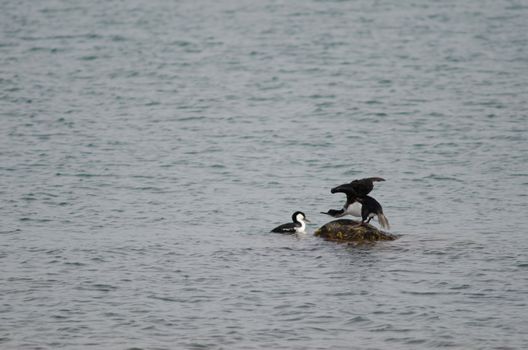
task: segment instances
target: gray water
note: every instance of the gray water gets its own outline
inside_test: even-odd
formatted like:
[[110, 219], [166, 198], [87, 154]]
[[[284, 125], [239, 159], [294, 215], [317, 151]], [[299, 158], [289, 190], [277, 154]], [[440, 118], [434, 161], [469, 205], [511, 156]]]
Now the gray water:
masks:
[[[528, 3], [524, 1], [314, 1], [76, 1], [1, 1], [0, 7], [0, 349], [528, 349], [528, 103]], [[329, 188], [367, 175], [387, 178], [371, 194], [381, 202], [398, 241], [355, 247], [323, 241], [311, 233], [330, 219], [318, 212], [343, 205], [343, 194], [330, 194]], [[303, 210], [312, 221], [305, 236], [270, 235], [269, 229], [288, 221], [295, 210]]]

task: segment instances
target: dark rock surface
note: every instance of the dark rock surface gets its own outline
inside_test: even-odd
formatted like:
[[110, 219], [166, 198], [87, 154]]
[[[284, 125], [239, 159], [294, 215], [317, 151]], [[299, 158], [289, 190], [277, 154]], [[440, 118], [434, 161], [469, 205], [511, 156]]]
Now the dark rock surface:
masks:
[[379, 241], [384, 241], [395, 240], [398, 236], [380, 230], [369, 224], [362, 224], [358, 221], [346, 219], [339, 219], [330, 222], [317, 229], [314, 233], [314, 235], [332, 241], [358, 243], [369, 243]]

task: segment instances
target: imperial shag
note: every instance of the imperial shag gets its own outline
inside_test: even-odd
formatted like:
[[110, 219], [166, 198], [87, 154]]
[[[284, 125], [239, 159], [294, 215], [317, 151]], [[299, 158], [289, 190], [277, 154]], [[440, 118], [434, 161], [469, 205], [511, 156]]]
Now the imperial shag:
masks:
[[357, 179], [352, 181], [352, 182], [340, 185], [331, 189], [331, 193], [339, 193], [337, 192], [345, 193], [346, 197], [346, 202], [341, 210], [330, 209], [328, 212], [320, 212], [337, 218], [347, 215], [351, 215], [357, 217], [362, 217], [361, 207], [362, 208], [361, 203], [357, 201], [357, 197], [364, 197], [373, 190], [374, 182], [381, 181], [385, 181], [385, 179], [378, 177], [369, 177], [371, 178]]
[[388, 221], [384, 215], [381, 205], [373, 198], [367, 195], [373, 190], [374, 182], [385, 181], [385, 179], [378, 177], [367, 178], [354, 180], [352, 182], [340, 185], [331, 189], [331, 193], [344, 193], [346, 196], [346, 202], [341, 210], [330, 209], [328, 212], [320, 212], [322, 213], [337, 218], [347, 215], [351, 215], [357, 217], [361, 217], [363, 222], [369, 222], [376, 215], [381, 226], [388, 229], [389, 227]]
[[271, 230], [271, 232], [280, 233], [291, 233], [289, 234], [298, 233], [304, 233], [306, 226], [306, 222], [310, 222], [306, 217], [304, 213], [299, 211], [295, 211], [292, 216], [292, 221], [294, 222], [283, 224]]

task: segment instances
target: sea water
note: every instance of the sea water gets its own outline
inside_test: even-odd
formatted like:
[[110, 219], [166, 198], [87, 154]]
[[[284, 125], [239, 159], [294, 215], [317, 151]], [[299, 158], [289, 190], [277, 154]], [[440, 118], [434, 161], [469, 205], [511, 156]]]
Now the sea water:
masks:
[[[0, 349], [528, 349], [528, 105], [528, 4], [524, 1], [365, 1], [243, 1], [2, 1], [0, 12]], [[380, 202], [398, 240], [358, 248], [314, 238], [312, 231], [332, 219], [318, 212], [342, 207], [345, 195], [329, 193], [334, 186], [367, 176], [384, 177], [371, 194]], [[311, 221], [304, 236], [287, 236], [268, 233], [274, 227], [288, 221], [295, 210], [302, 210]]]

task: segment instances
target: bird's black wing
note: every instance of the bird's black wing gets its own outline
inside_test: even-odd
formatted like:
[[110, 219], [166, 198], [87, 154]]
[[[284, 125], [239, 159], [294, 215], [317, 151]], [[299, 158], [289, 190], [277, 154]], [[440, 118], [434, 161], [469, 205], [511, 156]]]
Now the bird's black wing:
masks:
[[371, 177], [369, 178], [365, 178], [371, 180], [372, 182], [376, 182], [387, 181], [384, 178], [378, 177]]
[[348, 184], [343, 184], [335, 187], [331, 189], [331, 193], [344, 193], [348, 195], [354, 196], [358, 196], [358, 195], [355, 190], [355, 186], [351, 184], [347, 183]]
[[371, 192], [373, 190], [374, 186], [374, 182], [382, 181], [386, 181], [382, 178], [378, 177], [369, 177], [371, 178], [366, 178], [353, 180], [350, 184], [352, 188], [353, 188], [357, 195], [361, 196], [365, 196]]
[[379, 213], [383, 213], [383, 210], [381, 205], [377, 200], [370, 196], [366, 196], [359, 199], [359, 200], [362, 205], [362, 210], [363, 208], [369, 212], [377, 214]]
[[331, 189], [331, 193], [343, 193], [347, 196], [346, 202], [344, 206], [344, 208], [348, 207], [351, 204], [355, 202], [357, 197], [359, 196], [356, 191], [353, 185], [349, 184], [342, 184], [342, 185], [335, 187]]
[[288, 223], [281, 225], [271, 230], [271, 232], [278, 233], [294, 233], [296, 232], [295, 228], [299, 226], [295, 223]]
[[368, 214], [372, 213], [377, 215], [379, 223], [383, 228], [390, 229], [390, 225], [388, 220], [386, 216], [384, 215], [382, 207], [380, 203], [374, 198], [369, 196], [366, 196], [359, 199], [362, 204], [362, 217], [363, 221], [367, 220]]

